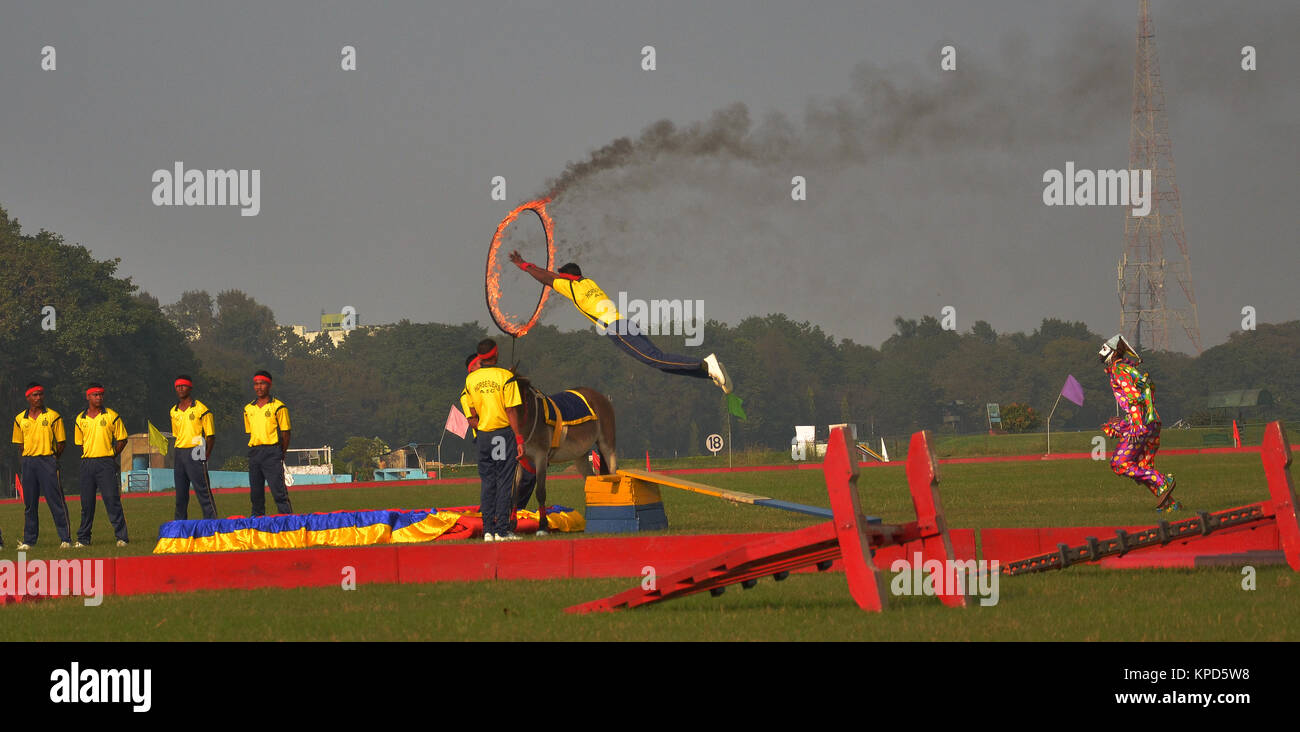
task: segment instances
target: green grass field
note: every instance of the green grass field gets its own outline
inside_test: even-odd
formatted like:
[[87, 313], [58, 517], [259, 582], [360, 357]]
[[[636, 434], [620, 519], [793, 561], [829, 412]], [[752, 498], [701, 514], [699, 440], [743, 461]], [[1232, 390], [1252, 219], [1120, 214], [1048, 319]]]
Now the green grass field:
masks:
[[[933, 434], [933, 445], [939, 459], [986, 456], [1043, 455], [1047, 450], [1047, 436], [1045, 432], [1017, 434]], [[653, 470], [688, 468], [719, 468], [785, 464], [793, 464], [789, 452], [752, 448], [735, 451], [730, 457], [725, 450], [715, 456], [710, 454], [682, 457], [652, 459]], [[1161, 449], [1198, 449], [1229, 446], [1231, 425], [1185, 429], [1164, 428], [1161, 435]], [[1051, 438], [1051, 454], [1072, 453], [1088, 453], [1093, 449], [1092, 438], [1102, 435], [1099, 430], [1053, 432]], [[1242, 445], [1260, 445], [1265, 425], [1260, 422], [1241, 425]], [[906, 455], [908, 437], [889, 437], [886, 442], [892, 461], [902, 460]], [[442, 477], [467, 477], [476, 475], [476, 467], [449, 467], [443, 471]], [[631, 455], [620, 458], [622, 467], [644, 467], [644, 457]], [[872, 449], [879, 450], [879, 438], [868, 441]], [[1115, 440], [1108, 440], [1107, 449], [1114, 450]]]
[[[849, 597], [843, 575], [796, 575], [779, 584], [764, 579], [754, 590], [729, 589], [723, 597], [698, 596], [637, 610], [597, 616], [568, 616], [561, 609], [632, 587], [637, 579], [446, 583], [427, 585], [362, 585], [350, 592], [332, 588], [204, 592], [161, 596], [107, 597], [100, 607], [85, 607], [77, 597], [0, 608], [0, 640], [523, 640], [539, 638], [593, 640], [1300, 640], [1300, 578], [1284, 567], [1259, 567], [1255, 591], [1244, 590], [1239, 569], [1121, 571], [1084, 568], [1002, 580], [998, 605], [953, 611], [924, 596], [896, 598], [887, 613], [860, 613]], [[1150, 495], [1091, 460], [943, 465], [941, 491], [951, 527], [1001, 527], [1139, 524], [1153, 523]], [[1257, 454], [1162, 457], [1160, 467], [1178, 474], [1181, 498], [1189, 508], [1215, 510], [1266, 498], [1263, 472]], [[814, 518], [664, 489], [672, 534], [785, 530], [810, 525]], [[477, 486], [362, 488], [292, 493], [298, 511], [445, 506], [477, 503]], [[117, 549], [101, 505], [97, 513], [94, 548], [77, 556], [118, 556], [150, 553], [157, 527], [172, 516], [169, 497], [128, 499], [125, 503], [133, 543]], [[698, 475], [700, 482], [815, 505], [827, 505], [821, 473], [814, 471]], [[913, 518], [901, 465], [863, 469], [860, 484], [865, 509], [892, 522]], [[0, 506], [7, 544], [2, 558], [13, 559], [22, 518], [20, 505]], [[551, 482], [550, 502], [577, 507], [584, 505], [579, 481]], [[50, 543], [56, 536], [43, 506], [41, 539], [28, 558], [68, 557]], [[217, 500], [224, 516], [247, 511], [247, 496], [223, 493]]]

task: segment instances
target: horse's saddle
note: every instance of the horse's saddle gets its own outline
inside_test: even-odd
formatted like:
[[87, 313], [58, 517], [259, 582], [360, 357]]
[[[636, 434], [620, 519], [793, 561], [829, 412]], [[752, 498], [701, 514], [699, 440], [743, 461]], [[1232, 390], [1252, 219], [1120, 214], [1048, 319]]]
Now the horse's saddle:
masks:
[[581, 394], [573, 390], [562, 392], [544, 397], [542, 417], [546, 424], [552, 427], [551, 451], [555, 450], [562, 444], [570, 426], [593, 420], [598, 418], [591, 406]]

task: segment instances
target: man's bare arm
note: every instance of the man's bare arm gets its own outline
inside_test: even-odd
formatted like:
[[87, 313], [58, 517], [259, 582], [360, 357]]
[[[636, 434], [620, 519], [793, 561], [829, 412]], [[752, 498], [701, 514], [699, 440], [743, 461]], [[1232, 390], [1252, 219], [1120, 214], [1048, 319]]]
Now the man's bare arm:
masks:
[[512, 251], [509, 256], [511, 262], [519, 266], [527, 273], [542, 284], [553, 287], [554, 281], [558, 278], [556, 274], [550, 271], [529, 263], [526, 263], [520, 254], [516, 251]]

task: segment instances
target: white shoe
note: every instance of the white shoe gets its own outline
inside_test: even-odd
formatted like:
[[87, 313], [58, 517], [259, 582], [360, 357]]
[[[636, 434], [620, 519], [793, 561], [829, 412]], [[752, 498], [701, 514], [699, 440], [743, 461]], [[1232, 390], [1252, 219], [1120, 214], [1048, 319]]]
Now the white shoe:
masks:
[[126, 547], [128, 544], [128, 542], [123, 540], [117, 540], [116, 545], [118, 547]]
[[549, 536], [549, 531], [545, 529], [538, 529], [535, 533], [536, 536]]
[[60, 543], [59, 548], [62, 549], [68, 549], [72, 548], [72, 545], [68, 542], [65, 541]]
[[81, 549], [88, 548], [88, 545], [82, 543], [78, 541], [73, 546], [74, 549]]
[[28, 551], [32, 549], [31, 545], [25, 543], [21, 543], [16, 546], [17, 551]]
[[492, 542], [497, 540], [496, 536], [491, 533], [485, 533], [483, 539], [484, 542]]
[[703, 360], [709, 375], [713, 382], [721, 388], [725, 394], [731, 394], [733, 385], [721, 363], [718, 360], [715, 354], [711, 354]]
[[515, 541], [522, 540], [520, 536], [512, 532], [508, 533], [499, 535], [498, 534], [497, 541]]

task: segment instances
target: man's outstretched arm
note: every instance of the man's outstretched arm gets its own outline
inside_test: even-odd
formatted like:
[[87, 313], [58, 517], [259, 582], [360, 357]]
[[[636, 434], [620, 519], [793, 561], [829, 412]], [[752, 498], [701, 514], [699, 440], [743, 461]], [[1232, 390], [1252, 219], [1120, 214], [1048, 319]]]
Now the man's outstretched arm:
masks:
[[524, 271], [541, 283], [548, 286], [552, 286], [557, 277], [555, 273], [527, 262], [523, 258], [517, 251], [512, 251], [509, 256], [510, 261], [518, 266]]

